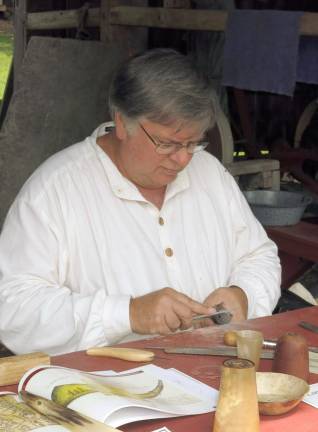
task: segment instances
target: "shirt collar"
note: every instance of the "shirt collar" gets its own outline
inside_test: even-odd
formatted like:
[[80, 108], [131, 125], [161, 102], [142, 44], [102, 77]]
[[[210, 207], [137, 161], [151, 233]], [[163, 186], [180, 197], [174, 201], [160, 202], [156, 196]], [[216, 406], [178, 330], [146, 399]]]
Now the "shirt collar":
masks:
[[[142, 195], [134, 184], [122, 175], [116, 166], [106, 153], [98, 146], [96, 139], [108, 132], [114, 125], [113, 121], [102, 124], [95, 130], [91, 136], [98, 151], [98, 154], [102, 162], [108, 177], [111, 188], [114, 194], [119, 198], [123, 199], [146, 202], [147, 201]], [[165, 197], [165, 203], [179, 193], [188, 188], [190, 184], [187, 168], [179, 172], [175, 180], [167, 186]]]

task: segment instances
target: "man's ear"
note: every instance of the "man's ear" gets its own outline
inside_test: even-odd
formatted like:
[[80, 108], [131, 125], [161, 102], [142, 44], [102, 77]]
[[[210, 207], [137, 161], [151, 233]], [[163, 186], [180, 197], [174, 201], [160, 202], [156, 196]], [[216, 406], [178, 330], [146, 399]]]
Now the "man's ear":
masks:
[[120, 141], [125, 140], [126, 140], [128, 136], [127, 132], [123, 119], [122, 115], [120, 113], [116, 112], [114, 122], [115, 120], [116, 135], [117, 137]]

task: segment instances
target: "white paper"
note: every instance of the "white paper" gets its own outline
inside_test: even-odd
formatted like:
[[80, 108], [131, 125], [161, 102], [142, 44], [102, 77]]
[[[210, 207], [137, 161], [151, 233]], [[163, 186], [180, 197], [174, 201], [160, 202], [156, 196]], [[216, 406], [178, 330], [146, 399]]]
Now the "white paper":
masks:
[[[209, 405], [209, 411], [215, 411], [219, 393], [219, 391], [196, 379], [174, 368], [165, 369], [160, 367], [153, 364], [150, 364], [123, 372], [131, 372], [135, 371], [142, 370], [146, 371], [156, 376], [161, 379], [166, 380], [178, 385], [183, 388], [188, 392], [201, 399], [208, 401]], [[104, 371], [102, 373], [109, 373], [112, 371]]]
[[316, 408], [318, 408], [318, 383], [317, 383], [309, 385], [310, 389], [309, 393], [307, 393], [303, 399], [304, 402]]
[[177, 369], [172, 368], [168, 370], [172, 372], [175, 378], [174, 382], [183, 386], [189, 391], [195, 392], [197, 394], [202, 396], [200, 397], [211, 401], [211, 411], [215, 411], [219, 395], [219, 391], [212, 387], [211, 387], [204, 383], [190, 376], [185, 374]]
[[[214, 409], [218, 391], [174, 369], [163, 369], [152, 364], [122, 372], [117, 374], [111, 371], [100, 373], [86, 373], [72, 369], [52, 366], [40, 368], [30, 376], [30, 371], [20, 380], [19, 390], [23, 387], [32, 393], [48, 399], [54, 394], [54, 401], [60, 403], [56, 399], [62, 398], [62, 404], [82, 414], [115, 427], [131, 422], [155, 418], [164, 418], [198, 414], [210, 412]], [[140, 394], [142, 398], [136, 397]]]
[[27, 431], [42, 432], [68, 432], [68, 429], [56, 424], [54, 425], [52, 420], [42, 417], [37, 414], [22, 402], [20, 400], [17, 394], [9, 392], [0, 392], [0, 431], [7, 432], [23, 432]]
[[171, 432], [169, 428], [168, 430], [168, 428], [164, 426], [165, 427], [162, 427], [158, 429], [151, 431], [152, 432]]

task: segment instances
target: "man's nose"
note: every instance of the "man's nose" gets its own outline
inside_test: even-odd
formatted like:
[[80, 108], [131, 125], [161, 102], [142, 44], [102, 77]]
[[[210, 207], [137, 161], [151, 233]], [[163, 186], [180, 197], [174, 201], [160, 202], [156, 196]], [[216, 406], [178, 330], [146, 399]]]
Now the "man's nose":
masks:
[[170, 154], [170, 158], [176, 162], [179, 166], [184, 167], [188, 164], [191, 159], [193, 155], [189, 153], [188, 152], [188, 151], [185, 145], [184, 147], [181, 148], [176, 152], [171, 155]]

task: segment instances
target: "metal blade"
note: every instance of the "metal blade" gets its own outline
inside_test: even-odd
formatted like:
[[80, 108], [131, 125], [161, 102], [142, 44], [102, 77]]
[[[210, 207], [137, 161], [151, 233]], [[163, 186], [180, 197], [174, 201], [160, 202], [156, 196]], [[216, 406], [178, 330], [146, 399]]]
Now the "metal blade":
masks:
[[315, 333], [318, 333], [318, 326], [315, 325], [305, 321], [301, 321], [297, 324], [301, 327], [311, 331]]
[[[277, 339], [264, 339], [263, 344], [263, 349], [274, 350], [275, 350], [277, 343]], [[318, 353], [318, 347], [316, 346], [308, 346], [309, 351], [311, 352]]]
[[[237, 351], [236, 347], [224, 346], [219, 347], [205, 348], [200, 348], [180, 347], [162, 348], [165, 353], [174, 354], [199, 355], [223, 356], [237, 357]], [[274, 355], [274, 351], [265, 351], [263, 350], [261, 354], [261, 359], [273, 359]], [[154, 348], [156, 347], [151, 347]]]
[[225, 309], [223, 309], [209, 315], [197, 315], [192, 318], [192, 322], [193, 321], [210, 318], [215, 324], [223, 325], [221, 324], [226, 324], [230, 322], [232, 318], [232, 313]]

